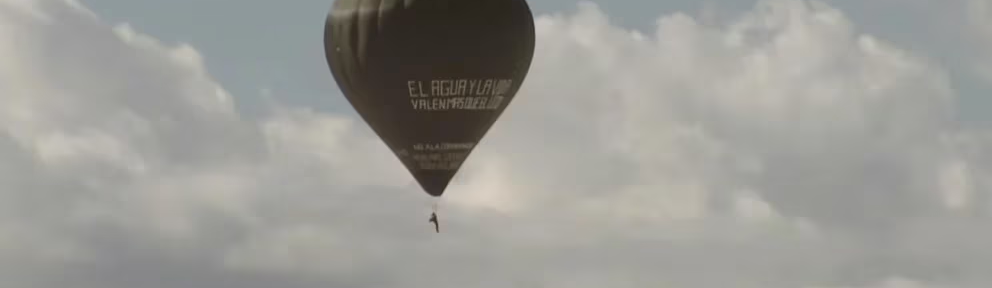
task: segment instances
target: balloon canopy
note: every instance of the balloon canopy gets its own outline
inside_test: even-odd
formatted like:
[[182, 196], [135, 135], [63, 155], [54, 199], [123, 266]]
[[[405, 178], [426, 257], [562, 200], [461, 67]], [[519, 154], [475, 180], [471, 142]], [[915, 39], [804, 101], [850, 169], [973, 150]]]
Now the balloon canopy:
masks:
[[517, 93], [529, 69], [534, 52], [535, 36], [533, 16], [525, 0], [337, 0], [326, 20], [324, 42], [326, 57], [334, 78], [347, 100], [374, 132], [381, 138], [429, 195], [441, 196], [460, 167]]

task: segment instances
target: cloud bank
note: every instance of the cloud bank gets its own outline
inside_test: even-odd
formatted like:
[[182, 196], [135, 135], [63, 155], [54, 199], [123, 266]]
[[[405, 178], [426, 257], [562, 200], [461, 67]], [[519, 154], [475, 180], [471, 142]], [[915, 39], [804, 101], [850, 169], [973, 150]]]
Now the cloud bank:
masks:
[[14, 287], [814, 287], [983, 287], [992, 283], [989, 222], [991, 145], [987, 131], [962, 130], [954, 121], [956, 94], [942, 66], [861, 32], [840, 11], [818, 2], [784, 0], [762, 1], [749, 12], [710, 25], [683, 14], [661, 16], [651, 36], [618, 28], [594, 4], [581, 4], [576, 11], [537, 17], [538, 40], [535, 62], [523, 90], [450, 186], [441, 207], [443, 234], [433, 234], [425, 218], [431, 202], [360, 120], [298, 107], [272, 107], [270, 116], [259, 120], [240, 117], [235, 101], [211, 76], [194, 47], [159, 42], [124, 25], [110, 26], [75, 1], [0, 0], [0, 155], [0, 285]]

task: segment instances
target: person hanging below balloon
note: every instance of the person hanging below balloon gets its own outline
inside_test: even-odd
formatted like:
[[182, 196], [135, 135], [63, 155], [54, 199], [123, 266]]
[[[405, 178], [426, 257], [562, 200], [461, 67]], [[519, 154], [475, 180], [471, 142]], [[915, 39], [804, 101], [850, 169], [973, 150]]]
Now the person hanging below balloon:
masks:
[[437, 233], [439, 233], [439, 223], [437, 217], [436, 212], [432, 212], [431, 216], [430, 217], [429, 222], [434, 224], [436, 232]]
[[[324, 34], [324, 46], [327, 63], [338, 86], [347, 101], [412, 175], [414, 179], [427, 194], [433, 197], [441, 197], [454, 176], [476, 146], [502, 114], [521, 87], [529, 71], [535, 48], [535, 30], [533, 16], [526, 0], [336, 0], [326, 20]], [[430, 222], [437, 225], [436, 213], [432, 213]]]

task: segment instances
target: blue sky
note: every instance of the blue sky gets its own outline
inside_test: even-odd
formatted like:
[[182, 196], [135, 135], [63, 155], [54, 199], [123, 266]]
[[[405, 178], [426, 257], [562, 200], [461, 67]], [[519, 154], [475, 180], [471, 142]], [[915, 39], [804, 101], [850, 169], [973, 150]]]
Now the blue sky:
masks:
[[426, 222], [433, 202], [341, 98], [324, 61], [321, 35], [329, 1], [191, 0], [0, 0], [0, 287], [150, 288], [387, 287], [418, 288], [472, 287], [883, 288], [968, 288], [992, 286], [992, 132], [987, 111], [992, 108], [992, 2], [987, 0], [759, 1], [574, 1], [533, 0], [538, 44], [531, 69], [518, 96], [458, 173], [440, 201], [441, 234]]
[[[144, 32], [170, 42], [189, 42], [196, 46], [205, 56], [209, 70], [239, 98], [251, 99], [258, 96], [261, 89], [268, 89], [277, 94], [279, 100], [326, 109], [341, 108], [340, 95], [330, 76], [323, 54], [323, 22], [331, 2], [320, 0], [269, 1], [265, 0], [213, 0], [209, 1], [189, 0], [161, 1], [87, 0], [86, 4], [110, 22], [125, 22]], [[659, 15], [681, 9], [695, 9], [692, 1], [664, 1], [615, 1], [602, 7], [613, 15], [623, 15], [615, 20], [629, 27], [651, 29], [654, 21]], [[577, 2], [561, 0], [540, 0], [530, 3], [536, 14], [575, 10]]]
[[[329, 75], [322, 53], [322, 21], [330, 5], [328, 1], [318, 0], [273, 1], [257, 0], [213, 0], [207, 1], [185, 0], [163, 1], [83, 0], [85, 4], [111, 23], [127, 23], [144, 32], [168, 42], [189, 42], [204, 54], [209, 69], [238, 99], [244, 99], [243, 105], [257, 99], [264, 88], [276, 94], [280, 101], [343, 112], [347, 112]], [[911, 0], [889, 1], [828, 0], [824, 2], [843, 10], [859, 31], [894, 43], [905, 49], [918, 52], [941, 62], [951, 70], [955, 88], [961, 91], [962, 119], [985, 124], [990, 120], [982, 108], [992, 104], [992, 98], [984, 94], [990, 87], [967, 71], [969, 55], [976, 52], [960, 38], [969, 36], [958, 29], [961, 24], [954, 22], [956, 4], [940, 5]], [[731, 17], [753, 7], [757, 0], [687, 1], [618, 0], [614, 1], [593, 1], [610, 17], [610, 21], [622, 27], [652, 33], [659, 17], [679, 12], [697, 16], [708, 10]], [[580, 0], [534, 0], [529, 3], [536, 14], [560, 13], [575, 10]], [[250, 112], [255, 106], [245, 106]]]

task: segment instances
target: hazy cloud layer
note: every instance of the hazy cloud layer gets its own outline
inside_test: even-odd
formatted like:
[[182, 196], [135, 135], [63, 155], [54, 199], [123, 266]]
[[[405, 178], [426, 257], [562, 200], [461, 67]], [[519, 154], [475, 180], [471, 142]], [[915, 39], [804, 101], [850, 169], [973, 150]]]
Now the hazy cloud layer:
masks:
[[956, 94], [944, 69], [924, 55], [915, 55], [859, 31], [842, 12], [813, 1], [762, 1], [750, 12], [710, 23], [679, 14], [662, 16], [652, 36], [617, 29], [594, 4], [582, 4], [577, 11], [537, 17], [538, 43], [534, 66], [520, 94], [448, 190], [441, 206], [442, 234], [434, 234], [426, 220], [431, 202], [360, 120], [292, 107], [271, 107], [271, 115], [260, 122], [239, 117], [233, 98], [209, 74], [194, 47], [162, 43], [122, 25], [112, 27], [73, 1], [0, 0], [0, 187], [0, 287], [704, 287], [985, 287], [992, 284], [992, 235], [989, 231], [992, 140], [987, 132], [963, 130], [954, 122]]

